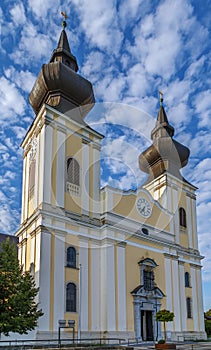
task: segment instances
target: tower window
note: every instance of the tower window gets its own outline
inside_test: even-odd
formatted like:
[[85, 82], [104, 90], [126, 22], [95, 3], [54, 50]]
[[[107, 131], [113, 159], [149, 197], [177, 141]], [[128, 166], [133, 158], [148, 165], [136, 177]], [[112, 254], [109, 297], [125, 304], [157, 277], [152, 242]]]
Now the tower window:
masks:
[[74, 247], [68, 247], [67, 252], [67, 267], [76, 268], [76, 251]]
[[180, 226], [187, 228], [185, 227], [187, 227], [186, 220], [186, 213], [184, 208], [180, 207], [179, 210], [179, 220]]
[[78, 186], [79, 186], [79, 165], [77, 161], [73, 158], [68, 158], [67, 161], [67, 181]]
[[66, 312], [76, 312], [76, 285], [73, 283], [68, 283], [66, 289]]
[[186, 300], [187, 310], [187, 318], [192, 318], [192, 306], [191, 303], [192, 305], [191, 299], [189, 296]]
[[185, 287], [190, 287], [190, 274], [187, 272], [185, 272]]
[[79, 196], [80, 190], [80, 167], [78, 162], [73, 158], [68, 158], [66, 164], [66, 180], [67, 178], [66, 185], [66, 191], [74, 195]]

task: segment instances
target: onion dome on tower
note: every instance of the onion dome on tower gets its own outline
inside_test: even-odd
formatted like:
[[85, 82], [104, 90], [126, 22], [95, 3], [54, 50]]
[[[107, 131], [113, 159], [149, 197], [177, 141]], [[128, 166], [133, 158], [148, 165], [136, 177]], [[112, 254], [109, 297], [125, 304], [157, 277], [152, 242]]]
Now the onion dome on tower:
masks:
[[29, 96], [29, 101], [35, 113], [38, 114], [39, 111], [44, 103], [45, 103], [53, 107], [57, 110], [69, 116], [77, 122], [84, 124], [83, 120], [84, 118], [94, 105], [95, 101], [92, 85], [88, 80], [77, 74], [78, 66], [76, 58], [71, 52], [65, 29], [66, 25], [66, 21], [63, 21], [63, 29], [61, 33], [57, 47], [53, 52], [52, 56], [48, 64], [43, 64], [42, 68]]
[[155, 127], [151, 133], [151, 137], [153, 144], [146, 150], [140, 154], [139, 159], [139, 166], [141, 170], [149, 175], [147, 181], [147, 183], [153, 180], [161, 175], [166, 172], [171, 174], [179, 178], [183, 178], [179, 170], [187, 164], [190, 152], [188, 148], [180, 143], [173, 139], [174, 133], [174, 128], [169, 124], [168, 119], [163, 106], [163, 100], [162, 93], [160, 93], [160, 106]]

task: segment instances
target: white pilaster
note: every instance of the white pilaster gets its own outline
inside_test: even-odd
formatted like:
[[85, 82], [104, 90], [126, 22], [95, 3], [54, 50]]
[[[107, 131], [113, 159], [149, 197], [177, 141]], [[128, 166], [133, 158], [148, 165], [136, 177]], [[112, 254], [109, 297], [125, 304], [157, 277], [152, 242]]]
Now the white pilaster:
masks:
[[82, 213], [86, 215], [90, 214], [89, 213], [90, 190], [89, 182], [90, 178], [90, 165], [89, 144], [88, 144], [84, 142], [82, 144], [82, 165], [81, 182], [82, 194], [81, 192], [82, 200]]
[[178, 191], [175, 189], [172, 190], [173, 196], [173, 209], [175, 228], [175, 243], [179, 244], [179, 220], [178, 203]]
[[190, 269], [191, 273], [191, 277], [192, 295], [192, 315], [194, 326], [194, 331], [197, 331], [199, 329], [198, 318], [198, 310], [197, 293], [196, 276], [196, 271], [195, 267], [191, 265]]
[[202, 281], [201, 270], [199, 267], [196, 271], [197, 275], [197, 292], [198, 296], [197, 301], [198, 301], [199, 319], [199, 330], [203, 332], [205, 331], [204, 314], [203, 296], [202, 293]]
[[35, 282], [37, 287], [39, 287], [40, 283], [40, 265], [41, 247], [41, 233], [39, 232], [40, 233], [36, 233], [35, 240]]
[[95, 217], [100, 215], [100, 206], [99, 199], [100, 181], [100, 152], [98, 149], [94, 148], [93, 149], [93, 160], [94, 158], [93, 165], [93, 209], [94, 215]]
[[35, 253], [34, 255], [35, 251], [35, 235], [31, 236], [30, 251], [30, 264], [33, 263], [35, 263]]
[[64, 206], [64, 201], [65, 181], [65, 142], [66, 136], [63, 132], [58, 130], [57, 133], [57, 157], [56, 178], [56, 205], [63, 208]]
[[[164, 265], [165, 263], [165, 275], [166, 293], [165, 291], [166, 299], [166, 309], [171, 311], [173, 310], [172, 293], [172, 278], [171, 267], [171, 263], [170, 256], [165, 256]], [[173, 330], [173, 322], [169, 322], [167, 325], [168, 330], [171, 331]]]
[[179, 263], [179, 283], [180, 301], [180, 307], [181, 321], [182, 331], [186, 331], [187, 326], [186, 322], [186, 318], [187, 320], [185, 309], [186, 311], [186, 306], [185, 289], [185, 285], [184, 280], [185, 280], [184, 276], [185, 274], [184, 269], [184, 265], [183, 263]]
[[88, 283], [88, 267], [89, 269], [88, 262], [88, 241], [87, 241], [80, 239], [79, 258], [80, 262], [81, 274], [81, 280], [80, 284], [81, 290], [79, 293], [81, 300], [79, 300], [80, 306], [80, 310], [81, 330], [84, 331], [88, 331], [88, 302], [89, 304], [88, 296], [88, 292], [89, 288]]
[[189, 243], [189, 247], [192, 248], [193, 248], [193, 241], [192, 236], [193, 232], [192, 223], [192, 216], [191, 201], [190, 197], [187, 196], [186, 199], [186, 205], [187, 211], [186, 209], [187, 221], [188, 238]]
[[177, 331], [181, 331], [181, 325], [180, 308], [180, 298], [179, 291], [180, 293], [178, 286], [179, 288], [179, 284], [178, 267], [178, 260], [174, 259], [172, 259], [172, 266], [173, 284], [173, 291], [174, 299], [173, 299], [175, 318], [174, 317], [175, 330]]
[[43, 202], [51, 203], [51, 192], [52, 188], [51, 184], [52, 168], [52, 148], [53, 130], [50, 124], [47, 126], [43, 127], [40, 134], [40, 151], [39, 156], [40, 154], [39, 169], [39, 204]]
[[125, 246], [119, 246], [121, 245], [117, 246], [117, 268], [118, 274], [117, 278], [118, 290], [118, 302], [117, 300], [118, 306], [118, 331], [125, 331], [126, 329], [126, 278], [125, 257]]
[[34, 197], [34, 208], [37, 208], [38, 204], [38, 198], [39, 182], [39, 143], [38, 141], [37, 148], [37, 149], [35, 157], [35, 180]]
[[26, 242], [24, 241], [22, 248], [22, 259], [21, 263], [23, 267], [23, 271], [27, 270], [26, 269]]
[[54, 330], [58, 330], [58, 320], [64, 318], [65, 306], [65, 287], [64, 283], [65, 279], [65, 238], [63, 235], [59, 234], [55, 234], [54, 249]]
[[194, 245], [194, 249], [197, 249], [198, 251], [198, 242], [197, 227], [196, 214], [197, 216], [196, 211], [196, 202], [193, 198], [192, 201], [192, 212], [193, 228], [193, 235]]
[[25, 172], [26, 170], [25, 179], [25, 191], [24, 189], [25, 193], [24, 198], [25, 198], [24, 213], [24, 219], [25, 221], [28, 217], [28, 208], [29, 192], [29, 168], [30, 164], [29, 157], [29, 153], [28, 153], [25, 159], [25, 166], [26, 164]]
[[[50, 262], [51, 256], [51, 233], [43, 231], [40, 238], [40, 233], [37, 237], [36, 244], [36, 258], [37, 262], [36, 267], [36, 271], [35, 276], [39, 269], [39, 297], [40, 307], [44, 314], [39, 320], [39, 328], [43, 331], [48, 331], [50, 323], [50, 276], [51, 266]], [[39, 253], [38, 251], [40, 248], [40, 261], [39, 259], [40, 267], [38, 265]], [[41, 238], [40, 247], [37, 246], [37, 244]]]
[[[41, 130], [39, 137], [39, 187], [38, 202], [39, 204], [43, 202], [44, 188], [43, 190], [44, 182], [44, 162], [45, 156], [44, 158], [45, 152], [45, 130], [46, 126], [44, 126]], [[51, 174], [50, 175], [51, 177]]]
[[[23, 180], [22, 185], [22, 204], [21, 219], [21, 223], [25, 220], [26, 216], [25, 215], [25, 209], [27, 206], [26, 197], [25, 199], [26, 195], [26, 189], [27, 191], [26, 182], [26, 162], [27, 158], [25, 157], [24, 156], [23, 165], [23, 173], [22, 182]], [[28, 172], [29, 174], [29, 171]]]
[[106, 270], [107, 276], [107, 305], [108, 309], [107, 314], [107, 323], [108, 331], [115, 331], [116, 329], [116, 316], [115, 309], [116, 311], [115, 304], [115, 277], [114, 250], [114, 245], [112, 244], [113, 245], [108, 245], [106, 249], [107, 261], [107, 272]]
[[91, 307], [92, 313], [91, 311], [92, 317], [92, 331], [99, 331], [100, 329], [100, 272], [101, 274], [100, 267], [100, 249], [99, 245], [92, 242], [91, 245]]
[[107, 263], [106, 254], [106, 247], [104, 246], [105, 247], [101, 247], [101, 261], [100, 268], [101, 272], [100, 277], [100, 283], [101, 287], [100, 290], [101, 294], [100, 299], [100, 320], [101, 330], [106, 331], [107, 329], [107, 279], [106, 268], [107, 270], [106, 261]]

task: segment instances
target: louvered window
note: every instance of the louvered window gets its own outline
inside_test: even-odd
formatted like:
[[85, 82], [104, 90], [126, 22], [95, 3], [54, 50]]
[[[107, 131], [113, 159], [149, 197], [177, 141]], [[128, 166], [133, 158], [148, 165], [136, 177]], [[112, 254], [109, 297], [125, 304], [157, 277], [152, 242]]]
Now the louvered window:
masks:
[[67, 163], [67, 181], [78, 186], [79, 186], [79, 165], [77, 161], [73, 158], [68, 158]]

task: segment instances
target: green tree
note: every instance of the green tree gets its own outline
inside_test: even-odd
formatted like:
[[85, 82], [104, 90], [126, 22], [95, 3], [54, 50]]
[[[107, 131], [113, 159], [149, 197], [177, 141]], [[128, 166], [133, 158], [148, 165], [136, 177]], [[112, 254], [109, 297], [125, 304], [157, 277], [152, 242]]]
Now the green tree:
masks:
[[38, 292], [38, 288], [36, 288], [34, 280], [29, 271], [23, 273], [23, 269], [19, 264], [14, 243], [10, 244], [9, 238], [1, 244], [0, 251], [0, 334], [9, 335], [9, 332], [15, 332], [21, 334], [27, 334], [27, 332], [35, 328], [39, 317], [43, 315], [42, 311], [38, 309], [38, 305], [35, 301], [35, 298]]
[[207, 334], [208, 338], [209, 337], [211, 336], [211, 309], [210, 309], [206, 312], [205, 313], [205, 330]]
[[166, 310], [165, 309], [158, 311], [156, 314], [156, 321], [163, 322], [164, 324], [164, 339], [166, 343], [166, 322], [170, 322], [173, 321], [174, 315], [174, 313], [169, 311], [170, 310]]
[[211, 309], [209, 309], [209, 310], [205, 312], [205, 315], [209, 317], [211, 317]]

